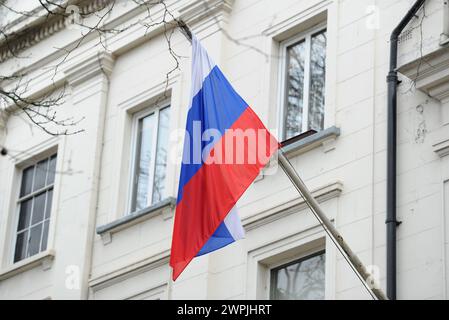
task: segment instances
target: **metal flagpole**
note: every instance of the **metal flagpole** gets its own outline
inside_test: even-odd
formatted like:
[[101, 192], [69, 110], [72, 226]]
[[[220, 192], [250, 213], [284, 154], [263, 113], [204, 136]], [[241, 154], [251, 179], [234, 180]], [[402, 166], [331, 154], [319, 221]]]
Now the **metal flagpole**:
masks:
[[279, 149], [277, 154], [278, 156], [278, 162], [297, 190], [301, 195], [314, 214], [335, 244], [340, 249], [341, 253], [347, 255], [348, 261], [356, 272], [360, 279], [362, 279], [366, 288], [379, 300], [387, 300], [387, 298], [381, 289], [373, 288], [374, 281], [370, 279], [371, 275], [367, 271], [363, 264], [353, 251], [350, 248], [341, 235], [327, 217], [324, 213], [316, 200], [312, 195], [286, 156], [282, 149]]
[[[336, 229], [324, 213], [318, 203], [312, 195], [290, 162], [281, 148], [278, 151], [278, 161], [281, 167], [305, 201], [334, 243], [356, 273], [372, 296], [380, 300], [387, 300], [387, 298], [381, 289], [377, 288], [373, 288], [374, 281], [370, 279], [371, 275], [367, 271], [363, 264], [360, 260], [350, 248], [344, 240], [340, 233]], [[181, 20], [177, 20], [178, 25], [183, 33], [190, 42], [192, 41], [192, 33], [186, 24]]]

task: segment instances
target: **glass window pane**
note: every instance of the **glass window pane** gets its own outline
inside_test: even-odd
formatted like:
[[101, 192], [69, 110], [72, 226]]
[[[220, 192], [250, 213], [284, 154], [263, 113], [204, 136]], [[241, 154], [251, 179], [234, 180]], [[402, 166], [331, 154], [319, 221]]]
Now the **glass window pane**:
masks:
[[325, 76], [326, 68], [325, 64], [326, 60], [326, 30], [313, 36], [311, 40], [311, 51], [310, 74], [309, 108], [308, 117], [308, 127], [317, 131], [323, 130], [324, 124], [324, 116], [325, 94]]
[[26, 246], [28, 234], [28, 231], [24, 231], [26, 232], [19, 233], [17, 236], [15, 248], [14, 258], [14, 262], [20, 261], [21, 260], [25, 258], [26, 250]]
[[153, 114], [139, 120], [137, 152], [136, 159], [136, 173], [135, 171], [136, 184], [133, 210], [139, 210], [148, 206], [148, 192], [150, 176], [150, 169], [152, 157], [152, 148], [154, 129], [154, 114]]
[[37, 163], [35, 170], [35, 173], [33, 191], [34, 191], [38, 190], [45, 186], [46, 177], [48, 164], [48, 159], [47, 159]]
[[49, 185], [53, 183], [54, 181], [55, 176], [56, 164], [57, 156], [55, 155], [50, 158], [49, 163], [47, 179], [46, 185]]
[[277, 300], [317, 300], [324, 299], [325, 285], [325, 254], [321, 252], [321, 254], [310, 257], [284, 267], [278, 268], [272, 271], [272, 283], [273, 287], [271, 293], [271, 298]]
[[43, 231], [41, 247], [41, 251], [45, 251], [47, 247], [48, 234], [49, 226], [49, 220], [46, 220], [44, 223], [44, 227]]
[[52, 201], [53, 191], [52, 189], [47, 192], [47, 197], [45, 213], [45, 219], [48, 219], [50, 217], [51, 211]]
[[32, 225], [42, 221], [44, 218], [45, 203], [46, 197], [46, 193], [44, 192], [33, 198], [33, 208], [32, 221]]
[[159, 113], [159, 122], [157, 142], [156, 158], [155, 163], [153, 186], [152, 202], [153, 204], [163, 200], [164, 196], [165, 188], [166, 168], [167, 162], [168, 138], [169, 134], [169, 114], [170, 108], [169, 107], [162, 109]]
[[40, 248], [42, 231], [42, 223], [35, 226], [30, 229], [30, 235], [27, 252], [27, 257], [33, 256], [34, 255], [40, 252]]
[[302, 128], [304, 93], [304, 81], [305, 59], [305, 42], [303, 41], [287, 48], [287, 67], [286, 90], [286, 94], [285, 131], [285, 140], [302, 133]]
[[34, 172], [34, 166], [33, 166], [23, 170], [23, 171], [20, 196], [22, 196], [21, 197], [30, 193], [31, 193], [32, 189], [33, 178]]
[[21, 202], [20, 205], [19, 219], [17, 231], [19, 231], [29, 227], [31, 218], [32, 204], [32, 199], [29, 199], [29, 200]]

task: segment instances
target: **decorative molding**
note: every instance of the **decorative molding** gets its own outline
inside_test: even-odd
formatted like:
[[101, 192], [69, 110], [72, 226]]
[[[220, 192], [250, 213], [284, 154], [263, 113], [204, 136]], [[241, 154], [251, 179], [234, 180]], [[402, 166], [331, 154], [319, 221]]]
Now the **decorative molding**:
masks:
[[[184, 16], [197, 21], [200, 17], [212, 23], [214, 18], [220, 18], [219, 13], [228, 13], [234, 0], [211, 0], [207, 1], [199, 0], [183, 1], [179, 8], [173, 8], [175, 17], [185, 19]], [[158, 25], [148, 30], [142, 29], [141, 24], [137, 24], [125, 32], [115, 35], [110, 39], [109, 43], [114, 56], [120, 55], [145, 41], [163, 33], [164, 29], [164, 25]], [[32, 96], [36, 98], [56, 89], [64, 84], [66, 80], [64, 72], [58, 72], [55, 78], [33, 85], [33, 88], [38, 87], [38, 89], [28, 93], [24, 96]], [[27, 20], [20, 23], [20, 27], [13, 31], [18, 34], [22, 30], [28, 30], [32, 25], [46, 25], [51, 22], [46, 20], [40, 21], [35, 18], [31, 21]], [[116, 19], [109, 21], [107, 25], [113, 26], [124, 21], [125, 17], [129, 18], [143, 11], [133, 6], [130, 11], [124, 13]], [[45, 60], [54, 54], [54, 58], [60, 57], [55, 52], [38, 61], [39, 66], [45, 65]], [[73, 50], [73, 46], [76, 46], [79, 39], [74, 41], [60, 50]], [[204, 3], [213, 12], [215, 12], [215, 16], [211, 14], [204, 8]], [[73, 62], [71, 61], [66, 61], [59, 70], [64, 71], [64, 66]], [[11, 37], [9, 43], [16, 43], [19, 39], [13, 40]], [[160, 11], [154, 11], [158, 19]], [[194, 12], [202, 6], [203, 4], [203, 9], [198, 12]], [[0, 38], [0, 51], [1, 53], [2, 43]], [[106, 2], [113, 0], [97, 0]], [[181, 17], [179, 12], [181, 12], [185, 15]], [[30, 68], [28, 65], [24, 70]], [[15, 106], [11, 105], [11, 109]]]
[[213, 18], [217, 18], [217, 16], [223, 16], [229, 14], [231, 11], [235, 0], [208, 0], [200, 1], [196, 0], [179, 10], [180, 16], [181, 19], [188, 24], [192, 25], [206, 18], [210, 19]]
[[168, 264], [169, 259], [170, 255], [170, 250], [166, 250], [158, 254], [151, 256], [127, 266], [93, 278], [89, 280], [89, 287], [95, 292], [120, 282], [156, 268]]
[[[296, 197], [296, 198], [256, 214], [242, 219], [242, 223], [246, 232], [285, 217], [291, 214], [305, 209], [307, 205], [302, 197]], [[334, 182], [313, 190], [312, 194], [316, 199], [320, 203], [339, 196], [343, 190], [343, 184], [339, 181]]]
[[300, 32], [296, 27], [300, 26], [300, 28], [305, 30], [310, 28], [316, 24], [322, 23], [326, 16], [321, 15], [326, 13], [327, 8], [332, 1], [326, 0], [322, 0], [293, 16], [274, 24], [263, 30], [262, 33], [264, 36], [271, 37], [275, 38], [275, 40], [280, 41], [284, 40], [290, 37], [294, 34]]
[[95, 54], [77, 64], [68, 66], [63, 69], [63, 71], [69, 84], [73, 86], [76, 86], [97, 75], [103, 74], [108, 78], [112, 72], [115, 60], [114, 56], [111, 53], [104, 51]]
[[[270, 269], [275, 266], [278, 266], [297, 259], [322, 250], [326, 248], [325, 232], [317, 220], [314, 224], [294, 233], [284, 235], [277, 239], [268, 239], [264, 242], [248, 248], [246, 268], [246, 294], [245, 299], [269, 299], [269, 289]], [[335, 278], [333, 274], [325, 277], [328, 282]], [[332, 256], [328, 252], [326, 259]], [[327, 282], [325, 287], [328, 288]]]
[[35, 255], [20, 261], [14, 264], [7, 268], [0, 270], [0, 281], [10, 278], [16, 275], [24, 272], [34, 268], [38, 266], [42, 266], [42, 270], [46, 270], [50, 269], [55, 256], [54, 250], [46, 250], [48, 251], [41, 252]]
[[448, 139], [438, 142], [432, 145], [434, 152], [437, 153], [438, 156], [442, 158], [443, 157], [449, 155], [449, 137]]
[[124, 229], [128, 228], [143, 221], [150, 219], [156, 216], [161, 215], [164, 220], [172, 219], [173, 213], [173, 209], [176, 204], [176, 198], [170, 197], [158, 203], [141, 210], [135, 212], [125, 216], [119, 219], [104, 225], [97, 227], [96, 232], [102, 237], [103, 243], [106, 245], [112, 241], [112, 234]]
[[[66, 28], [66, 13], [59, 7], [50, 8], [56, 14], [49, 15], [45, 8], [37, 8], [37, 11], [30, 17], [13, 22], [4, 28], [6, 31], [11, 25], [12, 32], [5, 38], [4, 36], [0, 41], [0, 63], [18, 54], [22, 51]], [[70, 4], [78, 5], [82, 14], [87, 15], [100, 10], [110, 3], [113, 0], [93, 0], [91, 1], [75, 1]], [[12, 28], [21, 22], [21, 28]]]
[[133, 295], [126, 298], [124, 299], [127, 300], [162, 300], [167, 298], [167, 292], [168, 284], [169, 283], [165, 282], [153, 288], [152, 288]]
[[30, 27], [22, 31], [20, 35], [4, 38], [0, 45], [0, 62], [3, 62], [12, 57], [19, 54], [20, 52], [49, 37], [55, 33], [65, 28], [65, 20], [62, 16], [58, 16], [51, 19], [40, 25]]
[[56, 136], [52, 136], [38, 144], [33, 145], [33, 146], [22, 151], [16, 155], [14, 155], [14, 165], [19, 168], [22, 168], [28, 166], [30, 162], [38, 161], [56, 152], [58, 149], [60, 138]]
[[449, 51], [447, 46], [441, 48], [426, 55], [421, 58], [420, 57], [398, 68], [398, 71], [410, 79], [415, 80], [416, 88], [423, 91], [432, 97], [444, 103], [445, 102], [449, 101]]
[[159, 83], [152, 87], [145, 89], [130, 97], [128, 97], [124, 100], [118, 103], [118, 107], [131, 113], [137, 112], [144, 107], [158, 103], [162, 103], [170, 99], [173, 86], [178, 80], [180, 73], [177, 73], [169, 77], [168, 82], [165, 80]]

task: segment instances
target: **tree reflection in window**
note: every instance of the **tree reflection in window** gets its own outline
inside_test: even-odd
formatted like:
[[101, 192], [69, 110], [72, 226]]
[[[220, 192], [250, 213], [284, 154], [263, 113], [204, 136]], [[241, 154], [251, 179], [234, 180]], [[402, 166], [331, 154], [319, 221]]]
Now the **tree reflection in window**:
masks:
[[321, 253], [301, 259], [287, 265], [276, 268], [271, 271], [271, 299], [278, 300], [320, 300], [324, 299], [325, 287], [325, 253], [321, 251]]
[[324, 123], [325, 85], [325, 63], [326, 57], [325, 53], [326, 43], [326, 32], [324, 31], [311, 37], [311, 45], [310, 77], [309, 103], [308, 128], [318, 131], [323, 129]]
[[159, 123], [157, 143], [156, 157], [154, 174], [152, 203], [156, 203], [163, 200], [165, 188], [166, 169], [167, 163], [167, 151], [168, 141], [169, 131], [168, 133], [169, 125], [169, 107], [162, 109], [159, 113]]
[[288, 66], [287, 109], [285, 123], [286, 139], [297, 135], [302, 132], [304, 89], [304, 79], [305, 47], [305, 42], [303, 41], [288, 48]]
[[325, 86], [326, 63], [326, 29], [314, 34], [310, 33], [303, 37], [301, 40], [286, 47], [286, 62], [285, 93], [284, 127], [283, 138], [287, 139], [291, 138], [311, 129], [318, 131], [322, 130], [324, 125]]
[[152, 149], [154, 130], [154, 121], [155, 115], [153, 114], [139, 120], [138, 141], [138, 148], [136, 178], [136, 192], [134, 208], [132, 209], [139, 210], [145, 208], [148, 204], [148, 191], [150, 176], [150, 170], [152, 155]]
[[153, 112], [137, 119], [137, 131], [136, 150], [134, 170], [133, 191], [131, 212], [143, 209], [162, 200], [165, 196], [165, 188], [169, 126], [169, 106]]

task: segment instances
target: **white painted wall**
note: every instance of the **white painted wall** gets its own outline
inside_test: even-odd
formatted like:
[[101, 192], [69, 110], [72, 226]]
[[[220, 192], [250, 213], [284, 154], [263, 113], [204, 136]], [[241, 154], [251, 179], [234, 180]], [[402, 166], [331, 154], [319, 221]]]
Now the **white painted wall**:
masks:
[[[109, 241], [95, 233], [96, 228], [121, 218], [125, 214], [128, 192], [131, 128], [132, 113], [150, 105], [165, 89], [165, 75], [173, 66], [161, 29], [150, 30], [151, 37], [145, 37], [141, 27], [109, 39], [110, 53], [100, 57], [110, 72], [106, 77], [95, 62], [100, 47], [95, 38], [80, 46], [64, 64], [57, 78], [69, 84], [71, 95], [61, 113], [86, 117], [81, 134], [51, 139], [19, 117], [8, 117], [0, 142], [12, 150], [26, 151], [25, 155], [39, 154], [51, 147], [58, 147], [58, 167], [63, 172], [71, 169], [76, 173], [58, 175], [55, 187], [49, 252], [27, 271], [20, 267], [12, 276], [10, 244], [16, 207], [15, 203], [20, 163], [29, 157], [23, 155], [17, 160], [0, 156], [0, 245], [1, 265], [0, 298], [105, 299], [147, 298], [196, 299], [268, 299], [268, 276], [270, 267], [298, 258], [312, 250], [326, 249], [326, 299], [369, 299], [368, 295], [311, 214], [299, 201], [297, 194], [281, 170], [254, 183], [239, 201], [238, 206], [246, 231], [246, 238], [217, 252], [195, 259], [175, 283], [171, 283], [168, 262], [173, 220], [171, 212], [161, 214], [113, 233]], [[236, 89], [271, 129], [276, 129], [278, 122], [279, 42], [317, 23], [326, 21], [328, 32], [325, 127], [340, 127], [341, 133], [336, 140], [293, 157], [291, 161], [353, 249], [366, 265], [379, 267], [381, 285], [385, 289], [386, 84], [389, 54], [389, 34], [412, 4], [412, 0], [300, 0], [262, 1], [250, 0], [220, 1], [208, 1], [211, 8], [215, 2], [223, 6], [205, 18], [195, 9], [191, 26]], [[446, 298], [448, 288], [449, 172], [448, 156], [441, 157], [434, 151], [432, 134], [442, 128], [441, 102], [409, 87], [409, 82], [405, 80], [399, 87], [398, 106], [398, 215], [402, 223], [398, 230], [398, 298], [403, 299]], [[174, 50], [182, 55], [180, 70], [172, 74], [168, 83], [171, 107], [171, 131], [184, 128], [190, 89], [190, 45], [178, 31], [172, 41]], [[54, 44], [67, 44], [78, 36], [74, 30], [62, 30], [25, 51], [33, 56], [26, 61], [10, 59], [0, 64], [0, 72], [35, 66], [33, 88], [46, 88], [50, 75], [44, 67], [62, 58], [52, 53]], [[423, 25], [423, 55], [438, 49], [443, 17], [442, 1], [428, 0]], [[421, 41], [418, 27], [400, 46], [400, 65], [416, 59]], [[176, 197], [179, 167], [169, 160], [167, 184], [168, 195]], [[172, 7], [187, 18], [198, 1], [176, 1]], [[120, 14], [132, 9], [128, 5], [118, 6], [111, 19], [138, 19], [139, 13], [129, 18]], [[75, 270], [79, 273], [79, 289], [69, 285]]]

